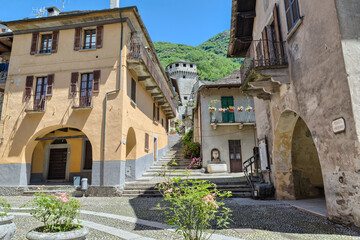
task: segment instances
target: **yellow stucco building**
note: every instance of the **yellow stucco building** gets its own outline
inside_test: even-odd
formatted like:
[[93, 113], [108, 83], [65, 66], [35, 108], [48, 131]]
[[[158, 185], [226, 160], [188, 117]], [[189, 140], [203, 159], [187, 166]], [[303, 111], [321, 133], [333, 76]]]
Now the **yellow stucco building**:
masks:
[[0, 146], [0, 185], [24, 186], [30, 184], [71, 182], [74, 176], [87, 177], [92, 186], [123, 186], [125, 182], [135, 180], [166, 152], [168, 143], [168, 121], [176, 115], [173, 86], [160, 64], [149, 36], [136, 7], [129, 7], [90, 11], [61, 12], [56, 8], [48, 8], [48, 17], [20, 20], [2, 23], [14, 31], [8, 76], [6, 82], [1, 123], [1, 134], [3, 141]]

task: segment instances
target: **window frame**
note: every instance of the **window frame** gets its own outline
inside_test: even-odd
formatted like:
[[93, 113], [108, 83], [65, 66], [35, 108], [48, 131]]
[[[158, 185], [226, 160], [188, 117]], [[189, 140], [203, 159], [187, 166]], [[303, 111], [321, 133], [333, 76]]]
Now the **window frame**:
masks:
[[[41, 34], [40, 48], [39, 53], [41, 54], [52, 53], [53, 36], [53, 34], [48, 33], [46, 34]], [[46, 39], [46, 47], [44, 51], [43, 49], [43, 45], [45, 41]]]
[[130, 98], [135, 104], [136, 102], [136, 82], [132, 77], [131, 80], [131, 89]]
[[[93, 28], [89, 29], [84, 29], [83, 38], [83, 44], [82, 49], [87, 50], [96, 49], [97, 37], [97, 30], [96, 28]], [[87, 32], [91, 32], [90, 35], [90, 39], [89, 37], [90, 42], [88, 44], [87, 39]], [[92, 41], [93, 40], [95, 41]]]
[[[297, 0], [284, 0], [285, 17], [287, 25], [288, 33], [289, 34], [294, 28], [301, 19], [299, 1]], [[297, 17], [298, 15], [297, 19], [294, 19], [293, 5], [295, 4], [296, 5]], [[290, 14], [290, 18], [291, 22], [289, 24], [288, 17], [288, 11]], [[288, 7], [285, 6], [289, 5], [288, 6]]]

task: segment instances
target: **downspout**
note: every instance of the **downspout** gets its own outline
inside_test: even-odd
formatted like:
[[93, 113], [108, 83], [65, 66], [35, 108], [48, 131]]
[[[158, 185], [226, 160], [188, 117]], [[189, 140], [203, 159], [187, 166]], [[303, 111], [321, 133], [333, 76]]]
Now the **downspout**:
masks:
[[103, 132], [103, 149], [102, 158], [103, 163], [102, 172], [102, 177], [100, 185], [104, 185], [105, 172], [104, 168], [105, 160], [105, 156], [106, 136], [106, 128], [107, 110], [107, 106], [108, 96], [115, 93], [119, 92], [121, 87], [121, 80], [122, 62], [122, 58], [123, 38], [123, 31], [122, 12], [120, 7], [119, 9], [121, 26], [121, 30], [120, 49], [119, 70], [118, 86], [119, 87], [114, 90], [107, 92], [106, 91], [105, 100], [104, 113]]

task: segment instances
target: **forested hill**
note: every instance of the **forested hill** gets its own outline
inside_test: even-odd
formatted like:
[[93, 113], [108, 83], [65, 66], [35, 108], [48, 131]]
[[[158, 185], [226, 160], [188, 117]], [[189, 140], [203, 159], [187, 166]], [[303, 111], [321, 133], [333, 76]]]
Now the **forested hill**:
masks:
[[229, 39], [229, 30], [219, 34], [196, 47], [182, 44], [175, 44], [167, 42], [154, 42], [154, 45], [161, 62], [164, 68], [171, 63], [180, 60], [185, 60], [197, 64], [198, 67], [199, 79], [204, 80], [215, 81], [222, 78], [235, 70], [235, 69], [240, 67], [240, 59], [230, 59], [226, 57], [227, 50]]

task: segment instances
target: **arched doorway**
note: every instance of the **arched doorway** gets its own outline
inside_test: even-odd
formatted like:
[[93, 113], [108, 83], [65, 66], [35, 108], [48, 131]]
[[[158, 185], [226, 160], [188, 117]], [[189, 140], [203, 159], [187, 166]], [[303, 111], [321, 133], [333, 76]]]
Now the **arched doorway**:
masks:
[[324, 185], [323, 183], [321, 167], [318, 154], [311, 132], [303, 119], [299, 115], [292, 111], [287, 110], [281, 114], [275, 133], [274, 144], [274, 153], [273, 157], [274, 161], [277, 199], [300, 199], [324, 197]]
[[126, 160], [135, 160], [136, 158], [136, 135], [134, 130], [131, 126], [131, 129], [130, 127], [127, 134], [126, 145]]
[[35, 139], [36, 145], [33, 151], [31, 165], [31, 171], [30, 184], [48, 183], [73, 183], [73, 176], [77, 176], [89, 179], [89, 183], [91, 183], [92, 167], [92, 147], [90, 142], [86, 135], [81, 130], [74, 128], [67, 127], [65, 128], [60, 128], [47, 133]]

